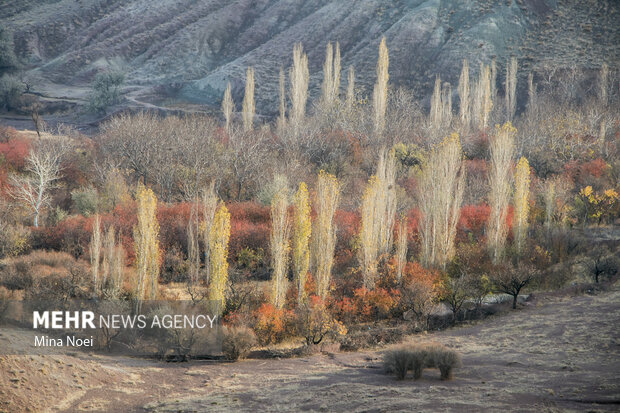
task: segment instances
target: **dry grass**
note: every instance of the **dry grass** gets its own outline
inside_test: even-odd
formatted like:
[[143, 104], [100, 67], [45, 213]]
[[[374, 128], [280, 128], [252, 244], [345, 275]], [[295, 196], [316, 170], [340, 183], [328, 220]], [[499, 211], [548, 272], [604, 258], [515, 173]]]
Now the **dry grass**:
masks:
[[[452, 381], [439, 381], [436, 370], [423, 370], [421, 380], [400, 383], [382, 373], [380, 353], [373, 352], [319, 354], [300, 358], [247, 360], [237, 363], [219, 363], [200, 361], [184, 363], [160, 363], [143, 360], [80, 355], [80, 359], [63, 355], [63, 374], [56, 373], [45, 382], [39, 381], [40, 357], [4, 357], [0, 361], [0, 408], [10, 411], [41, 410], [44, 404], [51, 410], [78, 410], [107, 401], [102, 410], [112, 411], [145, 410], [154, 412], [255, 410], [306, 411], [511, 411], [517, 409], [524, 412], [555, 411], [615, 411], [618, 405], [608, 403], [620, 398], [618, 374], [620, 370], [617, 321], [620, 317], [620, 285], [611, 290], [594, 295], [540, 297], [534, 303], [504, 315], [440, 332], [408, 337], [407, 344], [420, 344], [435, 342], [448, 346], [462, 354], [463, 366]], [[16, 346], [23, 337], [3, 332], [0, 340], [11, 338]]]

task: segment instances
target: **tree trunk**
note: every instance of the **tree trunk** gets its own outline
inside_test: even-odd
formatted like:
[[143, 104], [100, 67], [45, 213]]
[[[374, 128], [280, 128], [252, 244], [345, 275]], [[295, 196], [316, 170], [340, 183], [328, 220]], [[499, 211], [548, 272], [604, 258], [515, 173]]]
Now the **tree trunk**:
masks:
[[516, 309], [517, 303], [517, 299], [518, 295], [514, 295], [513, 298], [513, 303], [512, 308], [515, 309]]

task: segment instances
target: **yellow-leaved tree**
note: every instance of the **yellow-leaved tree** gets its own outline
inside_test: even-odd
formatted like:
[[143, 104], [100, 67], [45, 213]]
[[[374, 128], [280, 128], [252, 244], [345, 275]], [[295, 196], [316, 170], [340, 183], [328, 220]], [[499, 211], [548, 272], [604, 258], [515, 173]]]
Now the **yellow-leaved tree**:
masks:
[[218, 301], [222, 303], [222, 307], [220, 307], [220, 312], [223, 310], [225, 289], [228, 278], [228, 264], [227, 260], [228, 254], [228, 245], [230, 234], [230, 214], [224, 203], [221, 202], [215, 213], [209, 233], [209, 272], [210, 278], [208, 292], [209, 300]]
[[309, 245], [311, 234], [311, 213], [308, 190], [305, 183], [301, 182], [294, 196], [294, 203], [292, 255], [294, 278], [298, 293], [298, 304], [302, 304], [306, 295], [305, 287], [307, 275], [309, 269], [310, 251]]
[[158, 236], [159, 228], [158, 222], [156, 217], [157, 203], [156, 197], [151, 189], [139, 184], [137, 190], [136, 196], [137, 204], [137, 224], [134, 228], [134, 246], [136, 258], [137, 275], [136, 286], [137, 311], [139, 312], [141, 306], [140, 301], [146, 299], [155, 299], [157, 296], [161, 253], [160, 253]]
[[514, 219], [513, 228], [516, 245], [517, 253], [520, 254], [527, 234], [529, 209], [529, 197], [530, 175], [530, 170], [529, 163], [525, 157], [521, 157], [516, 166], [514, 177], [515, 184], [514, 199]]
[[317, 216], [314, 223], [312, 242], [312, 264], [316, 279], [317, 295], [323, 298], [327, 297], [328, 293], [336, 241], [336, 229], [333, 222], [334, 216], [339, 200], [340, 190], [338, 181], [336, 177], [324, 171], [320, 171], [317, 181], [316, 200], [316, 210]]

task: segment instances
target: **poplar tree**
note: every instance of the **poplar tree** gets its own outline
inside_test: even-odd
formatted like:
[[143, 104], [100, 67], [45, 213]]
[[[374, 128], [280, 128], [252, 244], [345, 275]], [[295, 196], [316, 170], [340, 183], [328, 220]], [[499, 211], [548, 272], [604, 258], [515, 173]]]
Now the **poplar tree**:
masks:
[[159, 227], [156, 216], [157, 200], [152, 190], [139, 184], [136, 197], [137, 203], [137, 224], [134, 228], [134, 246], [136, 258], [137, 274], [136, 297], [138, 301], [137, 308], [138, 312], [141, 306], [140, 301], [146, 299], [154, 299], [157, 297], [160, 257], [160, 253], [158, 237]]
[[451, 83], [445, 82], [443, 86], [441, 99], [443, 107], [442, 110], [442, 120], [445, 125], [451, 125], [452, 121], [452, 94]]
[[609, 69], [607, 64], [603, 63], [600, 70], [599, 74], [598, 85], [598, 95], [600, 104], [604, 106], [608, 104], [608, 89]]
[[209, 285], [210, 279], [210, 231], [213, 223], [214, 217], [218, 204], [218, 198], [215, 192], [215, 183], [213, 180], [202, 192], [202, 220], [199, 225], [199, 230], [203, 242], [204, 250], [205, 276], [203, 280], [204, 284]]
[[510, 171], [515, 149], [515, 144], [514, 139], [516, 134], [516, 130], [508, 121], [500, 128], [498, 124], [495, 129], [495, 133], [490, 142], [490, 161], [488, 175], [490, 191], [489, 196], [489, 200], [490, 212], [486, 230], [487, 240], [487, 244], [491, 257], [494, 263], [498, 263], [502, 258], [507, 234], [507, 211], [510, 195], [511, 179], [511, 175]]
[[459, 107], [460, 118], [462, 126], [466, 129], [468, 129], [470, 124], [470, 96], [469, 75], [469, 71], [468, 62], [465, 58], [462, 64], [462, 68], [460, 76], [458, 85]]
[[221, 107], [223, 115], [224, 115], [226, 132], [230, 134], [231, 123], [232, 119], [232, 113], [234, 108], [234, 104], [231, 93], [231, 87], [230, 82], [228, 82], [224, 94]]
[[403, 271], [407, 261], [407, 251], [408, 247], [407, 240], [407, 219], [404, 215], [399, 222], [398, 231], [398, 235], [396, 245], [396, 280], [399, 284], [402, 280]]
[[230, 234], [230, 215], [224, 203], [220, 202], [219, 206], [216, 211], [214, 217], [209, 233], [209, 260], [210, 278], [208, 290], [208, 299], [222, 303], [222, 307], [220, 307], [220, 313], [222, 312], [225, 298], [225, 290], [228, 277], [228, 264], [227, 260], [228, 254], [228, 246]]
[[315, 209], [317, 214], [312, 231], [312, 264], [316, 279], [317, 295], [323, 298], [327, 297], [328, 293], [333, 263], [336, 240], [336, 229], [333, 222], [336, 209], [339, 201], [340, 191], [338, 181], [336, 177], [322, 170], [317, 177], [316, 202]]
[[511, 57], [510, 62], [506, 66], [505, 93], [505, 101], [507, 120], [511, 122], [515, 114], [516, 108], [516, 98], [517, 76], [517, 61], [516, 57]]
[[298, 297], [298, 304], [301, 305], [305, 299], [306, 294], [305, 287], [309, 267], [310, 257], [311, 218], [310, 213], [311, 213], [308, 190], [305, 183], [301, 182], [294, 196], [293, 236], [293, 240], [292, 244], [293, 248], [292, 255], [294, 278], [297, 289]]
[[497, 92], [497, 70], [496, 57], [493, 57], [491, 61], [490, 70], [490, 82], [491, 96], [491, 100], [494, 101], [496, 100]]
[[295, 136], [298, 135], [300, 126], [305, 117], [309, 78], [308, 63], [307, 57], [303, 50], [301, 43], [296, 43], [293, 49], [293, 65], [290, 71], [289, 77], [290, 81], [290, 87], [291, 111], [290, 118]]
[[474, 94], [473, 112], [479, 129], [485, 129], [488, 125], [489, 114], [492, 108], [492, 96], [490, 84], [490, 70], [488, 65], [484, 65], [480, 64], [480, 71]]
[[373, 93], [374, 123], [374, 127], [376, 135], [381, 135], [385, 127], [385, 116], [387, 105], [387, 88], [389, 76], [388, 72], [389, 58], [385, 37], [382, 37], [379, 47], [378, 59], [376, 68], [377, 78], [374, 86]]
[[545, 192], [544, 196], [545, 204], [545, 226], [548, 230], [551, 228], [553, 217], [555, 210], [556, 186], [554, 179], [549, 179], [545, 185]]
[[355, 98], [355, 75], [353, 66], [350, 66], [347, 73], [347, 85], [346, 98], [345, 105], [348, 112], [352, 110]]
[[282, 67], [280, 67], [279, 76], [279, 115], [277, 121], [277, 130], [282, 131], [286, 125], [286, 107], [285, 84], [285, 76], [284, 71]]
[[271, 303], [277, 308], [282, 308], [285, 303], [287, 287], [287, 281], [286, 277], [288, 264], [290, 221], [287, 213], [288, 205], [288, 188], [282, 186], [273, 197], [271, 201], [271, 224], [270, 243], [272, 272], [271, 281], [272, 286]]
[[441, 127], [443, 114], [444, 109], [442, 101], [441, 80], [440, 75], [436, 75], [435, 80], [433, 92], [431, 97], [429, 118], [430, 122], [432, 128], [437, 128]]
[[253, 126], [253, 121], [255, 114], [254, 87], [255, 87], [254, 76], [254, 71], [253, 67], [248, 67], [246, 71], [246, 76], [244, 96], [242, 104], [242, 115], [244, 131], [248, 131], [252, 130]]
[[423, 264], [428, 267], [439, 267], [445, 270], [446, 264], [454, 257], [454, 243], [464, 186], [464, 178], [465, 174], [462, 161], [463, 157], [458, 134], [452, 133], [431, 151], [429, 158], [423, 169], [419, 192], [421, 213], [422, 213], [420, 233], [422, 246], [421, 257]]
[[525, 157], [521, 157], [515, 168], [514, 180], [515, 184], [514, 199], [514, 221], [513, 228], [516, 245], [517, 253], [520, 254], [522, 250], [523, 244], [527, 234], [529, 210], [529, 198], [530, 170], [529, 163]]
[[325, 60], [323, 66], [323, 78], [321, 100], [321, 105], [324, 111], [329, 111], [338, 100], [340, 80], [340, 73], [341, 69], [339, 44], [336, 43], [334, 52], [331, 42], [328, 42], [326, 49]]
[[376, 175], [372, 176], [369, 180], [362, 199], [360, 237], [360, 260], [362, 267], [365, 288], [371, 290], [375, 288], [378, 261], [379, 255], [390, 252], [392, 245], [392, 237], [396, 206], [395, 175], [395, 158], [393, 152], [383, 150], [378, 162]]
[[100, 269], [101, 251], [102, 247], [101, 226], [100, 217], [97, 213], [93, 222], [93, 226], [89, 248], [90, 262], [95, 295], [97, 296], [101, 289], [101, 281], [99, 277]]

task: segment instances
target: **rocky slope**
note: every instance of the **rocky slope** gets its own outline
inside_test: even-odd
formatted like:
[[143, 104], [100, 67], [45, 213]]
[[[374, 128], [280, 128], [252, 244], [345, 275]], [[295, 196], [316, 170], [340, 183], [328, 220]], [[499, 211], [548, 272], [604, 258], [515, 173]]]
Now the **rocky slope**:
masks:
[[302, 42], [309, 58], [312, 96], [318, 95], [325, 44], [329, 41], [340, 41], [343, 68], [353, 65], [356, 70], [356, 83], [363, 93], [372, 89], [378, 42], [385, 35], [390, 51], [390, 83], [410, 87], [419, 98], [427, 95], [435, 73], [440, 73], [443, 79], [456, 84], [462, 58], [469, 59], [473, 74], [477, 72], [478, 62], [497, 56], [500, 74], [507, 56], [517, 55], [521, 68], [538, 70], [547, 65], [597, 67], [604, 61], [616, 67], [620, 59], [620, 5], [614, 0], [400, 0], [387, 2], [380, 0], [156, 0], [25, 0], [0, 4], [0, 22], [13, 30], [17, 55], [26, 63], [34, 89], [50, 83], [72, 87], [86, 87], [97, 71], [109, 69], [121, 70], [126, 73], [127, 84], [143, 90], [152, 87], [155, 95], [198, 104], [218, 104], [227, 81], [231, 81], [236, 101], [242, 97], [245, 67], [254, 65], [256, 72], [258, 110], [266, 115], [275, 111], [278, 68], [290, 66], [293, 43]]

